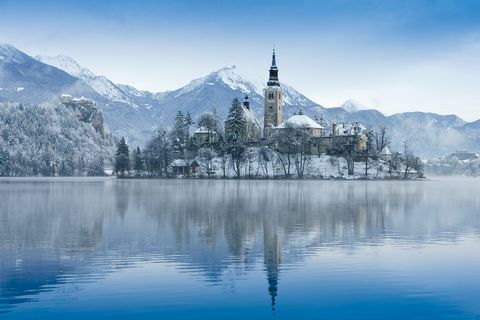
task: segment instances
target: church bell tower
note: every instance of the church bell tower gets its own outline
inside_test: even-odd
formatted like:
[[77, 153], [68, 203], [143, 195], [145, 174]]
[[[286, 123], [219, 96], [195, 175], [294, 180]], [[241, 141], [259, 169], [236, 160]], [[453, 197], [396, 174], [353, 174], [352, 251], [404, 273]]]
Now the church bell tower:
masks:
[[267, 83], [267, 86], [264, 90], [265, 97], [264, 104], [264, 138], [267, 139], [268, 135], [269, 128], [272, 126], [276, 126], [280, 125], [283, 121], [282, 108], [283, 103], [282, 100], [282, 89], [281, 89], [278, 77], [278, 69], [276, 63], [275, 48], [272, 55], [272, 63], [269, 72], [269, 79]]

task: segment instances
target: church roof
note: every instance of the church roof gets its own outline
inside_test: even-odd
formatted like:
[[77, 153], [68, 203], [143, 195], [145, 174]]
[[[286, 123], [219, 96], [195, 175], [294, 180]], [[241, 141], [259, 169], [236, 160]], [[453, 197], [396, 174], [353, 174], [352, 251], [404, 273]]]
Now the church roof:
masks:
[[284, 122], [277, 127], [279, 128], [298, 128], [319, 129], [323, 129], [323, 127], [312, 119], [306, 115], [302, 114], [303, 115], [294, 115], [289, 118]]
[[251, 123], [257, 126], [260, 126], [260, 123], [253, 113], [252, 113], [250, 109], [248, 109], [244, 106], [242, 106], [242, 110], [243, 110], [246, 121]]

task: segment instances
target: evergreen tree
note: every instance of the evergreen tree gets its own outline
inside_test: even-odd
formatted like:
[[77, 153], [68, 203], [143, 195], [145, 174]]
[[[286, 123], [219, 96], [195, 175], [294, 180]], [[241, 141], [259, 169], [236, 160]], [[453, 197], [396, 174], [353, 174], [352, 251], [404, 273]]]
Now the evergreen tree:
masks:
[[175, 123], [170, 133], [170, 138], [171, 142], [172, 150], [175, 156], [179, 158], [183, 158], [185, 150], [187, 146], [188, 132], [186, 135], [186, 126], [187, 120], [181, 111], [178, 111], [175, 119]]
[[190, 129], [193, 123], [190, 113], [188, 113], [185, 115], [179, 110], [175, 119], [175, 123], [173, 128], [170, 134], [172, 150], [175, 157], [183, 160], [189, 165], [191, 161], [195, 156], [196, 152], [196, 146], [193, 141], [190, 137]]
[[246, 130], [247, 124], [242, 106], [237, 98], [233, 98], [232, 105], [229, 111], [229, 113], [225, 122], [225, 133], [227, 142], [240, 141], [244, 139]]
[[244, 156], [245, 146], [244, 142], [246, 135], [246, 129], [247, 123], [242, 106], [237, 98], [234, 98], [227, 118], [225, 122], [225, 138], [228, 152], [231, 156], [233, 168], [237, 176], [240, 177], [241, 171], [241, 167], [244, 160]]
[[121, 176], [125, 176], [123, 175], [128, 172], [130, 168], [129, 155], [129, 149], [124, 137], [122, 137], [119, 144], [118, 145], [115, 157], [115, 172]]
[[137, 175], [140, 175], [141, 173], [144, 169], [144, 158], [142, 153], [139, 147], [136, 147], [138, 148], [134, 151], [133, 160], [134, 169]]

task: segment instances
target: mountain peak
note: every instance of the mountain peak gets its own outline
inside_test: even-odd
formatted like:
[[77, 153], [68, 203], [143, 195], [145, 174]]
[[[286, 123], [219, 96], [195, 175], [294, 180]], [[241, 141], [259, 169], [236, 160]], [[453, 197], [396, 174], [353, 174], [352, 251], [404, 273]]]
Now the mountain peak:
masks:
[[92, 78], [96, 76], [88, 69], [81, 66], [72, 58], [68, 56], [62, 55], [58, 55], [53, 57], [51, 56], [46, 56], [36, 55], [35, 59], [46, 64], [53, 66], [66, 72], [73, 76], [81, 78], [88, 77]]
[[369, 108], [357, 101], [353, 99], [349, 99], [340, 105], [339, 107], [345, 110], [350, 113], [357, 112], [357, 111], [371, 109]]

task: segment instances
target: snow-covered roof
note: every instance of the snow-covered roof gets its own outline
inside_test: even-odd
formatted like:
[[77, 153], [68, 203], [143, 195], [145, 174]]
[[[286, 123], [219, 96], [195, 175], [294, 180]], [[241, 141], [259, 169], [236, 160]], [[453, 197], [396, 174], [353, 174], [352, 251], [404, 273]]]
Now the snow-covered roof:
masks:
[[336, 125], [335, 134], [335, 135], [340, 136], [341, 136], [355, 135], [367, 130], [366, 129], [366, 128], [358, 122], [354, 124], [344, 124], [346, 123], [338, 124]]
[[390, 155], [392, 154], [388, 147], [386, 145], [381, 152], [380, 155]]
[[323, 127], [312, 119], [306, 115], [302, 114], [303, 115], [294, 115], [289, 118], [277, 127], [280, 128], [298, 128], [319, 129], [323, 129]]
[[199, 128], [195, 130], [195, 133], [206, 133], [204, 134], [211, 133], [216, 133], [209, 130], [209, 129], [204, 126], [200, 126]]

